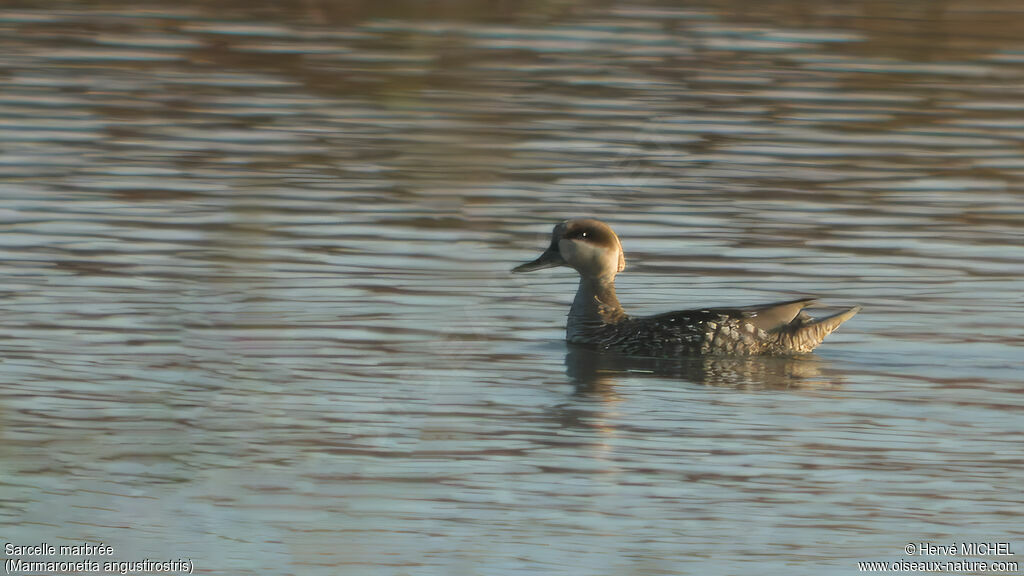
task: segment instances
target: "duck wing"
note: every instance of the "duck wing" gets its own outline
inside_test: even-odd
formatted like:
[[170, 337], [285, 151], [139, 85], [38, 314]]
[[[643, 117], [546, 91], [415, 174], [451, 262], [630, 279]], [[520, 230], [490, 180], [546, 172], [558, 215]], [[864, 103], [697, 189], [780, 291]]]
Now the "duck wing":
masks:
[[737, 308], [732, 316], [742, 318], [760, 330], [772, 332], [788, 326], [798, 319], [811, 319], [801, 310], [817, 302], [816, 298], [803, 298], [794, 300], [762, 305], [756, 305]]
[[782, 354], [810, 352], [841, 324], [856, 314], [861, 308], [856, 306], [835, 314], [820, 318], [812, 317], [802, 310], [817, 301], [814, 297], [767, 304], [738, 307], [722, 307], [676, 311], [635, 320], [637, 324], [646, 328], [649, 336], [655, 332], [653, 340], [664, 339], [666, 343], [673, 342], [678, 353], [723, 354]]
[[725, 318], [739, 320], [753, 325], [758, 329], [767, 332], [776, 331], [790, 324], [800, 316], [807, 319], [811, 317], [801, 313], [802, 309], [816, 302], [816, 298], [803, 298], [794, 300], [768, 304], [737, 307], [722, 307], [676, 311], [652, 316], [651, 319], [666, 322], [683, 320], [682, 324], [697, 324], [707, 322], [717, 322]]

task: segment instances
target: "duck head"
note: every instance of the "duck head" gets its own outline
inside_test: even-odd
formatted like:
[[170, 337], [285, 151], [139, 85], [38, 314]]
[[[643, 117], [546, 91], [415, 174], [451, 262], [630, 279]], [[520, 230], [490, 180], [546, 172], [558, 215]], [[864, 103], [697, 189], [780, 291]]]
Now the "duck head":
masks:
[[565, 220], [554, 227], [549, 247], [536, 260], [515, 267], [512, 272], [526, 272], [559, 266], [567, 266], [576, 270], [584, 277], [611, 279], [625, 268], [624, 254], [618, 237], [608, 225], [598, 220], [585, 218]]

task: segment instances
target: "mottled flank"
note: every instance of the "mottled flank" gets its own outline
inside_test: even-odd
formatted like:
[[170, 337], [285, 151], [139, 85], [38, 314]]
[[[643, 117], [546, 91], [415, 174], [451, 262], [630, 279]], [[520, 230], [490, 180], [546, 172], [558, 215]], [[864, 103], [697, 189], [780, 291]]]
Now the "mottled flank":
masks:
[[558, 266], [568, 266], [580, 273], [580, 284], [568, 316], [566, 337], [569, 342], [633, 355], [660, 357], [697, 355], [778, 355], [810, 352], [829, 334], [859, 311], [858, 305], [834, 315], [816, 319], [802, 311], [816, 300], [807, 298], [771, 304], [744, 307], [686, 310], [639, 318], [629, 317], [617, 299], [613, 277], [625, 268], [625, 258], [619, 239], [607, 224], [593, 219], [575, 219], [561, 222], [554, 227], [550, 245], [536, 260], [516, 267], [513, 272], [525, 272]]
[[714, 354], [733, 355], [777, 355], [810, 352], [843, 322], [858, 312], [860, 308], [855, 306], [839, 314], [815, 320], [801, 311], [792, 320], [765, 328], [759, 326], [758, 318], [796, 305], [801, 308], [813, 303], [814, 299], [802, 299], [781, 303], [739, 308], [718, 308], [680, 311], [647, 317], [633, 318], [627, 317], [616, 323], [591, 322], [582, 324], [569, 339], [571, 342], [629, 354], [659, 357]]

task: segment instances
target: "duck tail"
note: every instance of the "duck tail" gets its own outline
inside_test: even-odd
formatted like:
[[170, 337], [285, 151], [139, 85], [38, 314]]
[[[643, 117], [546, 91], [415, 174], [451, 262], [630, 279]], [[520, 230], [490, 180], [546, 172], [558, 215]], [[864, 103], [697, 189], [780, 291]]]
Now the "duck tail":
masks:
[[819, 318], [812, 318], [804, 314], [791, 324], [792, 328], [783, 334], [785, 347], [795, 352], [810, 352], [843, 323], [851, 318], [861, 310], [861, 306], [854, 306], [846, 310], [832, 315]]

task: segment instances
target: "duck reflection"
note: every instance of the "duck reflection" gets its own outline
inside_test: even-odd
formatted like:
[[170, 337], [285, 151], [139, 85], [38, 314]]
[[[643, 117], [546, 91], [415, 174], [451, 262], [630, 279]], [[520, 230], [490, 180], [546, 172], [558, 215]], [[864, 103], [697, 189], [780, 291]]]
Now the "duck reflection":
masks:
[[646, 375], [683, 380], [697, 384], [755, 390], [762, 389], [823, 389], [838, 387], [840, 382], [826, 374], [828, 362], [815, 355], [730, 357], [726, 356], [701, 356], [670, 358], [652, 358], [611, 354], [568, 343], [568, 350], [565, 360], [568, 376], [572, 379], [577, 394], [590, 394], [607, 395], [617, 381], [624, 376]]

